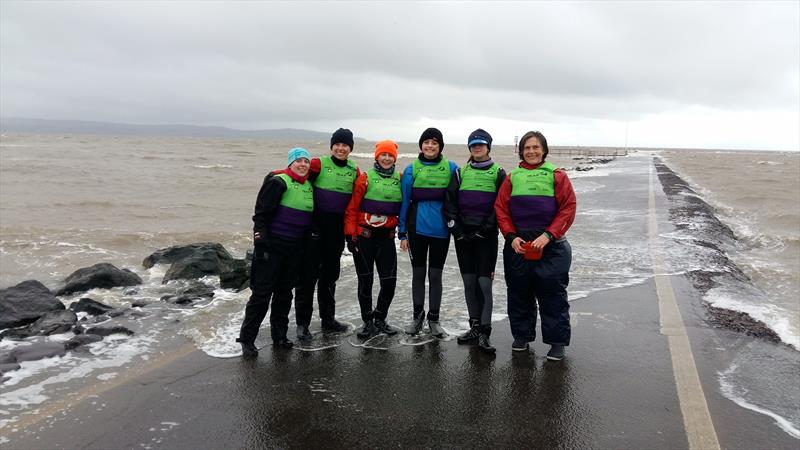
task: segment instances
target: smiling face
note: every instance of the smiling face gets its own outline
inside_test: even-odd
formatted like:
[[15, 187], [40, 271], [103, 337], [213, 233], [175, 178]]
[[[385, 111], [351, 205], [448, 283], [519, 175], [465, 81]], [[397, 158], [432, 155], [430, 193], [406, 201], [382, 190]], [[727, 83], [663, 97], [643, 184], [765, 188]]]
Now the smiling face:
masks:
[[298, 158], [289, 165], [289, 167], [293, 172], [302, 177], [308, 174], [310, 167], [310, 161], [306, 158]]
[[421, 150], [423, 154], [426, 159], [435, 159], [439, 155], [440, 151], [440, 146], [437, 140], [433, 139], [428, 139], [422, 142]]
[[487, 144], [475, 144], [469, 148], [473, 161], [480, 162], [487, 161], [489, 158], [489, 150]]
[[526, 140], [523, 146], [523, 158], [525, 162], [533, 166], [537, 166], [543, 163], [544, 150], [538, 138], [534, 136]]
[[388, 153], [384, 152], [377, 156], [377, 161], [380, 167], [384, 169], [389, 169], [395, 164], [395, 160], [394, 156]]
[[352, 150], [349, 145], [342, 143], [335, 143], [331, 148], [331, 155], [335, 158], [342, 161], [347, 160], [348, 157]]

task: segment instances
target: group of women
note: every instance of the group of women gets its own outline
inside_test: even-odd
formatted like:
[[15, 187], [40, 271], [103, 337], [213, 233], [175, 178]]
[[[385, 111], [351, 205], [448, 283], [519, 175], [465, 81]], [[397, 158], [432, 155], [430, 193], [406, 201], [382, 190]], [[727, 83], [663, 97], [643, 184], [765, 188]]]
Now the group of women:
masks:
[[[492, 287], [498, 250], [498, 227], [505, 240], [503, 255], [513, 351], [527, 351], [534, 338], [538, 309], [543, 341], [551, 346], [547, 359], [561, 360], [570, 341], [569, 304], [566, 297], [572, 251], [565, 236], [575, 217], [576, 198], [567, 174], [546, 161], [549, 150], [545, 136], [538, 132], [527, 132], [519, 142], [519, 166], [507, 174], [491, 157], [492, 135], [479, 128], [466, 139], [470, 157], [463, 168], [443, 157], [443, 134], [436, 128], [427, 128], [419, 138], [420, 155], [400, 174], [396, 169], [399, 148], [393, 140], [376, 142], [373, 167], [362, 172], [348, 157], [354, 145], [351, 131], [339, 128], [331, 137], [331, 155], [312, 159], [306, 149], [296, 147], [288, 152], [287, 168], [268, 174], [260, 190], [253, 215], [255, 248], [252, 263], [250, 296], [238, 340], [246, 357], [258, 356], [254, 341], [272, 301], [270, 320], [273, 345], [280, 348], [293, 347], [287, 335], [292, 288], [296, 288], [297, 339], [308, 340], [315, 283], [323, 331], [345, 332], [346, 327], [334, 318], [334, 293], [344, 244], [352, 253], [358, 278], [358, 298], [363, 324], [355, 334], [364, 340], [381, 333], [391, 335], [399, 331], [386, 322], [396, 285], [397, 257], [395, 238], [400, 238], [400, 250], [409, 252], [412, 268], [412, 318], [403, 331], [411, 336], [421, 333], [427, 320], [429, 334], [441, 338], [447, 334], [440, 324], [443, 268], [453, 236], [471, 328], [457, 339], [459, 343], [476, 343], [483, 352], [495, 353], [491, 340], [493, 299]], [[378, 272], [380, 288], [376, 304], [372, 298], [374, 270]], [[428, 303], [425, 311], [426, 277]]]

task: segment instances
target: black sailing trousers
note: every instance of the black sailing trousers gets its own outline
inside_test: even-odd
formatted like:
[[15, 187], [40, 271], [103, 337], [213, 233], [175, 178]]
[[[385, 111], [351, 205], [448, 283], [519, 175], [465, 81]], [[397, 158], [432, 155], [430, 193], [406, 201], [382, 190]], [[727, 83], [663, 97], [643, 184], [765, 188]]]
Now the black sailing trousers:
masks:
[[242, 324], [238, 341], [243, 342], [254, 342], [264, 319], [272, 302], [272, 310], [270, 315], [271, 335], [273, 340], [286, 338], [288, 327], [288, 316], [292, 302], [292, 292], [302, 256], [302, 240], [282, 240], [278, 238], [269, 238], [265, 245], [257, 245], [253, 257], [250, 281], [252, 294], [245, 308], [245, 317]]
[[335, 296], [336, 284], [340, 275], [340, 262], [345, 244], [343, 215], [333, 214], [324, 214], [317, 218], [319, 225], [317, 233], [305, 242], [304, 256], [299, 280], [296, 290], [295, 309], [297, 325], [309, 326], [313, 313], [313, 302], [315, 287], [317, 292], [317, 299], [320, 319], [323, 323], [331, 321], [335, 318]]
[[[357, 243], [358, 252], [353, 252], [353, 256], [358, 278], [358, 299], [360, 307], [362, 320], [367, 321], [371, 318], [385, 320], [395, 292], [397, 269], [397, 252], [393, 236], [376, 236], [370, 237], [359, 237]], [[373, 268], [377, 268], [380, 286], [377, 303], [373, 312], [372, 292], [374, 277]]]

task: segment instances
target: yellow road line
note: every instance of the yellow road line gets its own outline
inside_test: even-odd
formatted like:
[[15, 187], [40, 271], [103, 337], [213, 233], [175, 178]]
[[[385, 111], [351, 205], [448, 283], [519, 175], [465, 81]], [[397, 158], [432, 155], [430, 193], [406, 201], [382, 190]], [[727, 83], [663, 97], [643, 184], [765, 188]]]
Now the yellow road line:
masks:
[[654, 165], [651, 163], [649, 175], [649, 241], [657, 294], [659, 303], [661, 334], [667, 336], [676, 386], [685, 428], [690, 449], [719, 449], [720, 447], [699, 377], [685, 327], [677, 304], [669, 277], [665, 274], [664, 263], [659, 240], [658, 225], [655, 202], [654, 179]]

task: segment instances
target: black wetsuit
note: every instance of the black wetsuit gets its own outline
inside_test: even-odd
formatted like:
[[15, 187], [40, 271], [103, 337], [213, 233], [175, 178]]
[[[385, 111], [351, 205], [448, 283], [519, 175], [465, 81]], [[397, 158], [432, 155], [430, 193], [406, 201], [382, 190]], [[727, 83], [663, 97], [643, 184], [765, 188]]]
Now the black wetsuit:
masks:
[[[470, 320], [478, 320], [481, 325], [490, 325], [493, 306], [492, 285], [498, 253], [498, 232], [496, 216], [493, 207], [484, 215], [480, 217], [466, 215], [459, 209], [459, 191], [461, 184], [460, 170], [451, 180], [446, 193], [443, 211], [454, 239], [460, 272], [464, 283], [465, 295]], [[499, 168], [496, 180], [496, 190], [500, 187], [506, 176], [505, 170]], [[492, 165], [482, 167], [472, 167], [479, 170], [488, 170]]]

